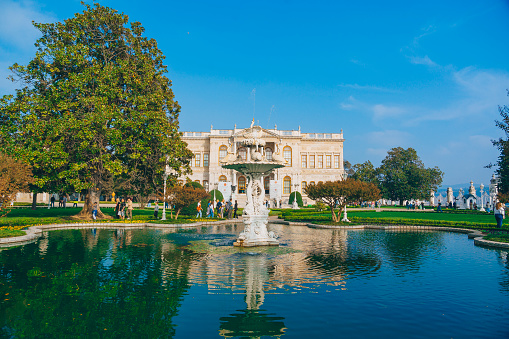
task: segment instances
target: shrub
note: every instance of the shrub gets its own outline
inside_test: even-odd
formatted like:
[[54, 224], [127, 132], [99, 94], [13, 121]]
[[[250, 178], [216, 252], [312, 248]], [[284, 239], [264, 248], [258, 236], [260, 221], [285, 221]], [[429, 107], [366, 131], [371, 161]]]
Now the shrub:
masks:
[[299, 207], [303, 207], [303, 203], [301, 193], [297, 191], [290, 193], [289, 204], [292, 205], [294, 200], [295, 200], [295, 197], [297, 197], [297, 203]]

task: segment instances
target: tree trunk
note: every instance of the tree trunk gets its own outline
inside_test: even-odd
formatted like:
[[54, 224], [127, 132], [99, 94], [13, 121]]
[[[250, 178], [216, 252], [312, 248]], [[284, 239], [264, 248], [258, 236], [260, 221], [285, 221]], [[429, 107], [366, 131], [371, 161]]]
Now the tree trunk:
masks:
[[34, 210], [36, 210], [37, 206], [37, 192], [33, 192], [33, 196], [31, 209]]
[[332, 219], [333, 222], [337, 222], [337, 219], [336, 215], [334, 211], [334, 207], [331, 205], [329, 206], [331, 211]]
[[78, 219], [93, 220], [92, 213], [94, 206], [94, 202], [97, 202], [98, 206], [97, 213], [97, 219], [111, 219], [111, 216], [103, 214], [100, 209], [99, 198], [102, 193], [95, 188], [88, 189], [84, 199], [84, 205], [81, 211], [77, 215], [73, 216]]
[[178, 219], [178, 216], [181, 210], [181, 209], [180, 207], [177, 211], [176, 209], [175, 220]]

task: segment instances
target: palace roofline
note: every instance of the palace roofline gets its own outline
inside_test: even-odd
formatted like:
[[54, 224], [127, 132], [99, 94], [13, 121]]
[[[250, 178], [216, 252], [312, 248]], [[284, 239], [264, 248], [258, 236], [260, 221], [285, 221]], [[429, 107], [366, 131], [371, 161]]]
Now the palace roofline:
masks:
[[[274, 129], [261, 129], [267, 134], [267, 138], [275, 137], [284, 138], [308, 139], [319, 140], [344, 140], [342, 129], [340, 133], [302, 133], [299, 126], [299, 130], [278, 130], [276, 125]], [[188, 138], [235, 137], [239, 136], [241, 132], [247, 129], [240, 129], [235, 126], [234, 129], [213, 129], [212, 125], [209, 132], [183, 131], [182, 132], [183, 137]]]

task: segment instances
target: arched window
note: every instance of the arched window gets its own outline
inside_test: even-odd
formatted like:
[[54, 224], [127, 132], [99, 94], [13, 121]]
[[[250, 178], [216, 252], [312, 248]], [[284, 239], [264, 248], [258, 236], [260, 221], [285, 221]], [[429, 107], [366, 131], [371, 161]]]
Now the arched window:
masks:
[[225, 157], [226, 157], [227, 153], [227, 146], [223, 145], [219, 147], [219, 161]]
[[292, 150], [290, 146], [285, 146], [283, 149], [283, 156], [286, 161], [288, 166], [292, 166]]
[[219, 182], [226, 182], [227, 180], [226, 176], [222, 175], [219, 177]]
[[306, 189], [307, 185], [307, 182], [306, 181], [302, 181], [301, 186], [302, 190]]
[[323, 184], [323, 182], [321, 181], [319, 181], [318, 184]]
[[316, 182], [312, 181], [308, 184], [313, 185], [315, 185], [315, 183]]
[[265, 194], [269, 194], [270, 192], [270, 177], [268, 176], [264, 178], [264, 186]]
[[291, 178], [288, 176], [286, 176], [283, 181], [283, 194], [290, 194], [291, 192]]
[[268, 161], [272, 161], [272, 156], [273, 152], [271, 148], [265, 148], [265, 154], [266, 158]]
[[246, 192], [246, 178], [244, 176], [240, 176], [238, 179], [238, 193], [241, 194], [245, 194]]
[[244, 148], [240, 148], [238, 153], [239, 155], [244, 161], [247, 160], [247, 150]]

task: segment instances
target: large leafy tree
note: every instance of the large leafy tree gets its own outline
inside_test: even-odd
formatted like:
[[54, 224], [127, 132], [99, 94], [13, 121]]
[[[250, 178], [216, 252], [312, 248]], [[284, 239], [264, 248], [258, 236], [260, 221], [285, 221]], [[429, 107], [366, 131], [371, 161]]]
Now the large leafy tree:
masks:
[[332, 182], [328, 181], [324, 183], [319, 182], [318, 184], [307, 186], [304, 190], [308, 197], [315, 201], [319, 201], [329, 206], [331, 213], [332, 219], [335, 223], [340, 221], [340, 216], [345, 206], [350, 203], [379, 200], [380, 196], [380, 190], [373, 184], [349, 178], [345, 180]]
[[[143, 37], [144, 29], [139, 22], [129, 23], [127, 15], [121, 14], [110, 8], [95, 4], [63, 22], [35, 25], [43, 35], [36, 43], [37, 51], [35, 57], [25, 66], [15, 64], [11, 68], [15, 75], [12, 79], [21, 80], [26, 86], [17, 91], [16, 95], [2, 98], [0, 109], [1, 113], [0, 119], [7, 123], [2, 129], [5, 148], [34, 167], [37, 184], [42, 187], [50, 182], [57, 183], [60, 190], [86, 191], [85, 206], [80, 213], [83, 217], [90, 216], [93, 202], [97, 201], [106, 183], [111, 181], [111, 176], [130, 182], [133, 190], [143, 187], [154, 192], [161, 181], [166, 165], [170, 167], [175, 176], [187, 171], [192, 154], [181, 139], [178, 130], [178, 116], [181, 108], [174, 99], [170, 81], [165, 75], [167, 68], [163, 63], [164, 57], [155, 40]], [[142, 177], [148, 178], [140, 183]]]
[[431, 190], [436, 191], [439, 185], [442, 183], [443, 173], [438, 167], [430, 168], [426, 168], [414, 149], [412, 148], [404, 149], [400, 147], [389, 150], [387, 157], [383, 160], [381, 165], [378, 169], [378, 177], [383, 197], [394, 201], [398, 201], [402, 204], [403, 200], [420, 199], [429, 199]]
[[[500, 137], [498, 140], [492, 140], [493, 145], [501, 152], [496, 163], [497, 168], [496, 172], [499, 178], [498, 191], [498, 197], [501, 201], [505, 202], [509, 201], [509, 106], [506, 105], [498, 107], [501, 120], [495, 121], [497, 127], [498, 127], [505, 133], [505, 138]], [[486, 167], [491, 167], [494, 165], [490, 165]]]
[[378, 185], [377, 170], [372, 163], [369, 160], [364, 163], [359, 164], [355, 164], [352, 168], [354, 172], [351, 177], [354, 179], [375, 184], [376, 185]]

